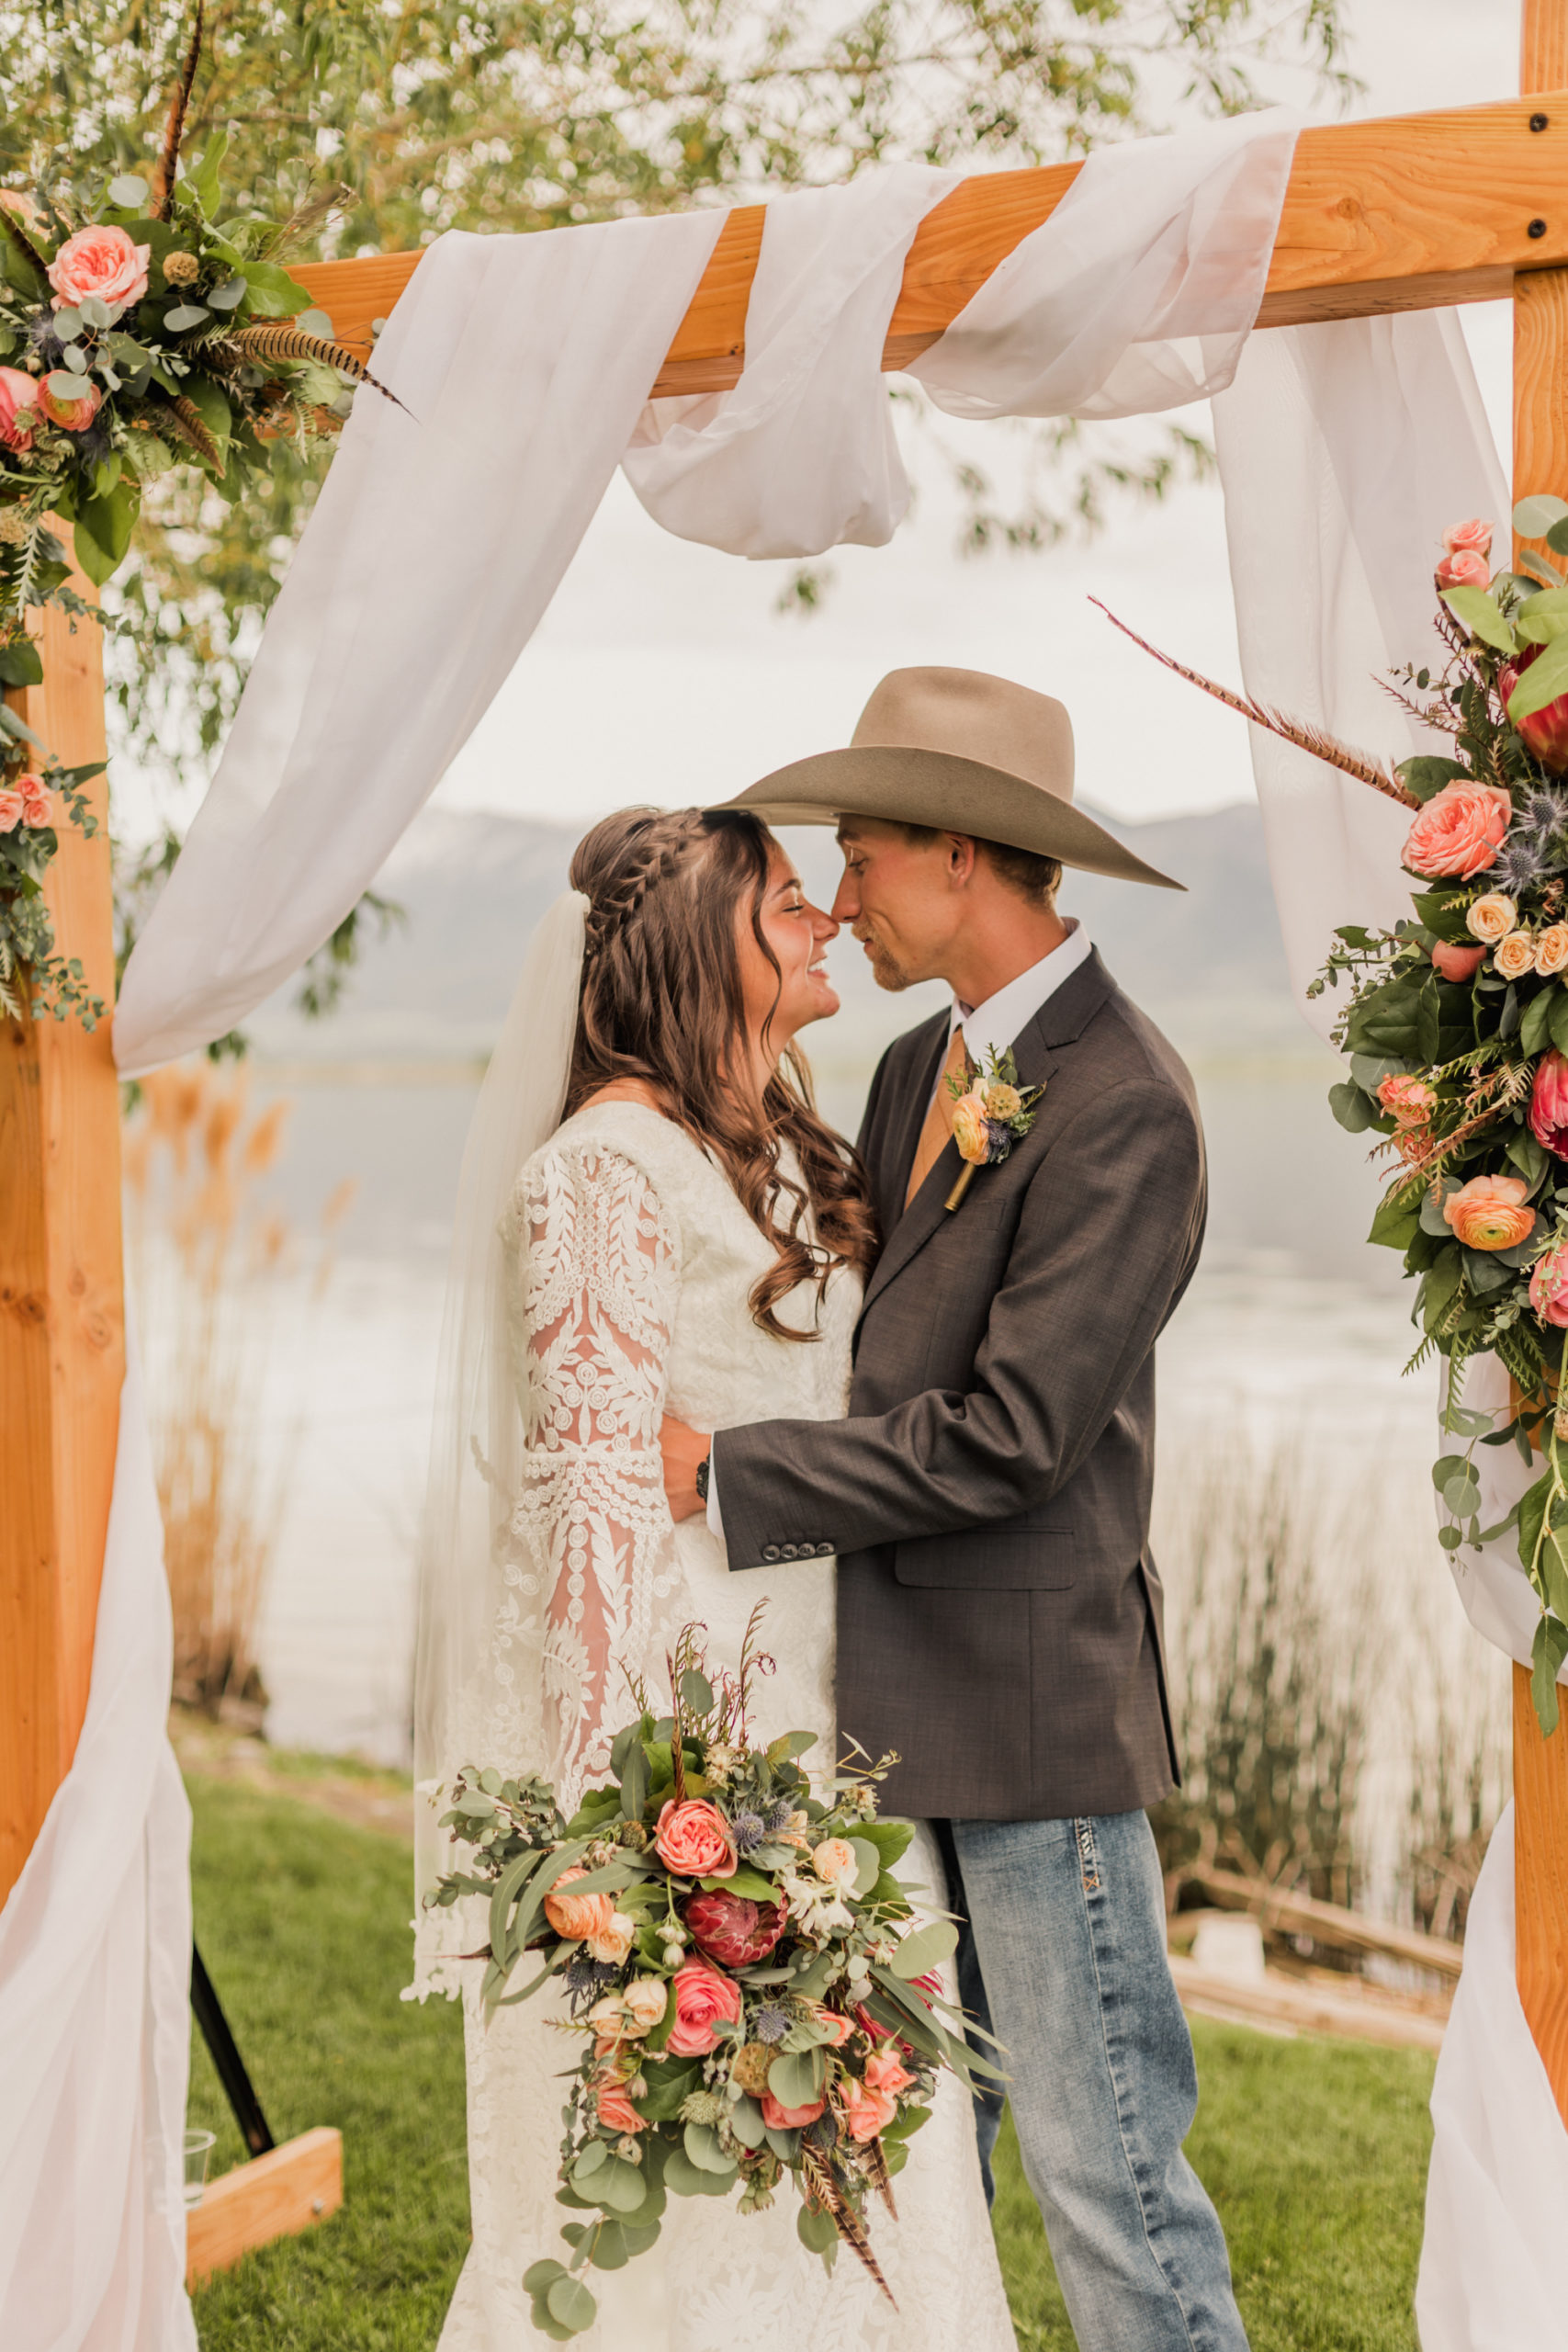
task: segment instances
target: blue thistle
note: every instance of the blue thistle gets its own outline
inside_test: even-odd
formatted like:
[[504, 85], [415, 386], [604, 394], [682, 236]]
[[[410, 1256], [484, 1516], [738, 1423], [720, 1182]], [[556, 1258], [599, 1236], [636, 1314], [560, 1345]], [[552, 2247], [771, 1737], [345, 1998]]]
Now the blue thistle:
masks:
[[1543, 883], [1555, 868], [1548, 843], [1540, 838], [1516, 831], [1503, 842], [1492, 869], [1500, 886], [1512, 896], [1518, 897]]
[[1517, 812], [1517, 826], [1544, 837], [1562, 831], [1568, 827], [1568, 799], [1562, 793], [1547, 786], [1531, 786]]
[[614, 1964], [594, 1961], [585, 1951], [580, 1951], [566, 1963], [561, 1972], [561, 1979], [573, 2011], [592, 2004], [620, 1972]]
[[781, 2041], [788, 2030], [792, 2021], [790, 2010], [775, 2003], [765, 2003], [755, 2013], [753, 2023], [756, 2040], [772, 2046]]
[[736, 1812], [731, 1820], [731, 1832], [739, 1855], [748, 1857], [765, 1840], [767, 1826], [762, 1816], [750, 1808]]
[[764, 1831], [770, 1835], [775, 1835], [789, 1826], [793, 1807], [787, 1799], [776, 1800], [769, 1808], [763, 1819]]

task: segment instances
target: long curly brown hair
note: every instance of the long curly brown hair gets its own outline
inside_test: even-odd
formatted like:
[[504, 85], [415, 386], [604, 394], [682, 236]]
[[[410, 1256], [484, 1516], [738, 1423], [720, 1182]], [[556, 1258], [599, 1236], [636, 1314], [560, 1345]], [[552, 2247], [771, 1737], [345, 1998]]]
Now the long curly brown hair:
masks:
[[[807, 1066], [792, 1044], [780, 1056], [759, 1108], [726, 1085], [726, 1072], [745, 1067], [749, 1057], [739, 944], [742, 918], [776, 975], [780, 968], [761, 929], [772, 839], [759, 820], [742, 814], [709, 816], [695, 808], [670, 812], [633, 808], [603, 820], [577, 845], [570, 881], [590, 899], [583, 979], [566, 1104], [569, 1117], [599, 1090], [618, 1081], [641, 1080], [663, 1110], [719, 1163], [745, 1210], [775, 1250], [776, 1261], [752, 1287], [750, 1302], [758, 1327], [784, 1340], [815, 1341], [820, 1332], [782, 1323], [774, 1310], [797, 1284], [813, 1283], [818, 1305], [836, 1266], [869, 1271], [876, 1251], [875, 1224], [863, 1173], [855, 1152], [818, 1115]], [[781, 1163], [788, 1147], [803, 1182]]]

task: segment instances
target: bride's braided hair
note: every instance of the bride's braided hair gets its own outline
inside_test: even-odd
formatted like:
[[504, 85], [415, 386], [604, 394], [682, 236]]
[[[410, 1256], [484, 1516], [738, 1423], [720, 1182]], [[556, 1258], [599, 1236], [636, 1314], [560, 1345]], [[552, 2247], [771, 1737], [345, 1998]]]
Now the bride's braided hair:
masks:
[[[800, 1283], [814, 1283], [819, 1299], [835, 1265], [868, 1271], [875, 1253], [875, 1226], [863, 1173], [855, 1155], [816, 1114], [807, 1066], [793, 1046], [785, 1049], [767, 1086], [761, 1111], [728, 1088], [724, 1073], [748, 1057], [737, 926], [748, 916], [754, 939], [778, 970], [759, 922], [769, 874], [770, 837], [750, 817], [633, 808], [602, 820], [578, 844], [570, 880], [590, 899], [582, 988], [566, 1104], [568, 1117], [604, 1086], [636, 1080], [718, 1161], [743, 1206], [776, 1251], [776, 1261], [751, 1289], [750, 1303], [757, 1325], [782, 1339], [809, 1340], [818, 1334], [781, 1322], [774, 1309]], [[780, 1165], [787, 1147], [803, 1181]]]

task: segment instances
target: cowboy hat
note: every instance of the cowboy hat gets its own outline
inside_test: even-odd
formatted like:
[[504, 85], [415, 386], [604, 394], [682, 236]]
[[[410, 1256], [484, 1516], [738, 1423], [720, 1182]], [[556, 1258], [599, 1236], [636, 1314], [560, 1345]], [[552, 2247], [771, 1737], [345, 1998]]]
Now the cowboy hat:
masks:
[[1146, 864], [1073, 804], [1073, 738], [1068, 712], [1061, 702], [1005, 679], [966, 670], [924, 667], [897, 670], [880, 681], [861, 715], [850, 747], [812, 755], [773, 773], [709, 813], [743, 810], [773, 824], [831, 824], [846, 814], [918, 824], [1008, 844], [1091, 872], [1170, 888], [1186, 888]]

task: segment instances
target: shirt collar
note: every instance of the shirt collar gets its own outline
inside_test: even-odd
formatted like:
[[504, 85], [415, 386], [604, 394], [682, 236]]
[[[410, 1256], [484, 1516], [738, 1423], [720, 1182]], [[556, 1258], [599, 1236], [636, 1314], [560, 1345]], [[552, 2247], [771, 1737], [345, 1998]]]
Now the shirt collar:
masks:
[[962, 1022], [968, 1057], [983, 1070], [987, 1069], [989, 1053], [1000, 1054], [1010, 1047], [1032, 1017], [1091, 953], [1092, 944], [1082, 922], [1077, 918], [1066, 918], [1067, 937], [1043, 957], [1013, 978], [978, 1006], [969, 1007], [955, 999], [950, 1017], [949, 1039]]

